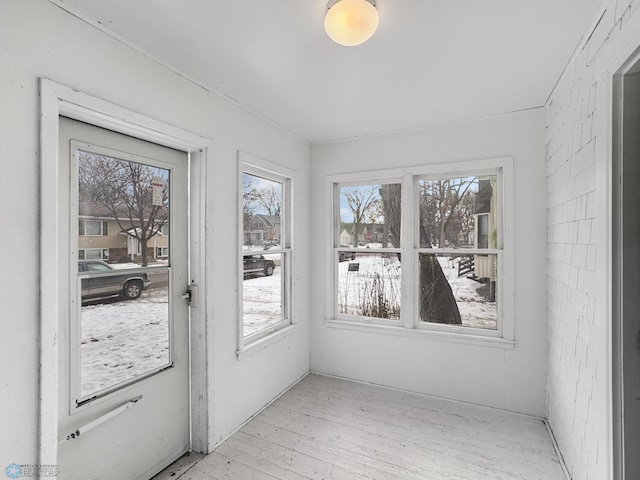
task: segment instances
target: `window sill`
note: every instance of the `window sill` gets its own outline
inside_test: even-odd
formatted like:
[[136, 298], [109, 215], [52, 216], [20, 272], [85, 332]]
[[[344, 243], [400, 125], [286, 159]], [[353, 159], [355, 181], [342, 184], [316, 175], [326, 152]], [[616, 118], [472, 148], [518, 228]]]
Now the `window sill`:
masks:
[[332, 319], [327, 319], [325, 323], [327, 327], [387, 335], [391, 335], [428, 340], [473, 345], [493, 348], [506, 349], [514, 349], [516, 344], [515, 340], [478, 335], [436, 331], [416, 328], [410, 329], [399, 327]]
[[259, 351], [264, 349], [271, 345], [276, 343], [291, 335], [297, 331], [298, 323], [293, 323], [276, 331], [258, 339], [237, 349], [236, 354], [238, 360], [248, 357]]

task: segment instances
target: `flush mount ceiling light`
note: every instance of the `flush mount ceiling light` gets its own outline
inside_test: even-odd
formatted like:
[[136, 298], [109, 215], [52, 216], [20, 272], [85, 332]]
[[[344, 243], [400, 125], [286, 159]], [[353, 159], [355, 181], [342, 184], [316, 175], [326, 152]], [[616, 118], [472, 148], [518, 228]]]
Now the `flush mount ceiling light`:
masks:
[[346, 46], [353, 46], [361, 44], [370, 38], [377, 29], [379, 22], [379, 18], [376, 6], [376, 0], [330, 0], [328, 4], [324, 22], [325, 29], [330, 38], [339, 44]]

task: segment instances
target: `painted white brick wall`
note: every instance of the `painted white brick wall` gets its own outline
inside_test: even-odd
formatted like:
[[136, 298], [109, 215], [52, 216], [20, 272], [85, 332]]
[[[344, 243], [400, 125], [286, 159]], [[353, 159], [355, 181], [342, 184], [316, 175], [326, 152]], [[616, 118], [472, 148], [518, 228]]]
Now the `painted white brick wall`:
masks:
[[604, 480], [610, 477], [608, 462], [610, 446], [608, 439], [607, 377], [604, 370], [609, 364], [601, 339], [606, 338], [609, 319], [596, 317], [597, 302], [605, 300], [599, 297], [597, 272], [598, 238], [606, 224], [604, 219], [597, 216], [596, 168], [598, 140], [603, 141], [607, 132], [596, 130], [604, 124], [598, 116], [611, 114], [597, 109], [599, 95], [605, 95], [600, 76], [607, 59], [603, 55], [612, 55], [610, 46], [625, 28], [631, 18], [640, 15], [640, 0], [609, 0], [601, 11], [602, 17], [594, 19], [594, 28], [586, 35], [566, 67], [547, 104], [546, 160], [547, 174], [547, 258], [548, 332], [547, 416], [572, 480]]

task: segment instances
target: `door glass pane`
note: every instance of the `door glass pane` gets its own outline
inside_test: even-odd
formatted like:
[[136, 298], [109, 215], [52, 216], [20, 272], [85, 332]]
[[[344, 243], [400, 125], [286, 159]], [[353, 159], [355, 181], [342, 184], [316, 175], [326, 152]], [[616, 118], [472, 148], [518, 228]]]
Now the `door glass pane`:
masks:
[[77, 331], [80, 353], [79, 378], [81, 399], [88, 398], [122, 384], [130, 383], [139, 377], [171, 365], [169, 288], [170, 240], [169, 216], [170, 170], [89, 151], [78, 150], [78, 253], [78, 285], [80, 289], [81, 308]]
[[360, 250], [338, 252], [338, 289], [337, 293], [338, 313], [342, 314], [389, 319], [399, 319], [401, 306], [401, 272], [400, 253], [365, 253]]
[[419, 254], [419, 317], [421, 322], [433, 323], [496, 330], [497, 328], [496, 288], [497, 284], [497, 255], [451, 255]]
[[370, 184], [357, 186], [339, 187], [339, 211], [338, 246], [343, 247], [376, 248], [400, 248], [401, 218], [401, 184]]
[[497, 248], [497, 175], [486, 175], [429, 180], [419, 180], [418, 185], [420, 216], [420, 248]]
[[283, 248], [282, 241], [282, 214], [283, 184], [279, 182], [243, 172], [243, 250], [266, 250]]

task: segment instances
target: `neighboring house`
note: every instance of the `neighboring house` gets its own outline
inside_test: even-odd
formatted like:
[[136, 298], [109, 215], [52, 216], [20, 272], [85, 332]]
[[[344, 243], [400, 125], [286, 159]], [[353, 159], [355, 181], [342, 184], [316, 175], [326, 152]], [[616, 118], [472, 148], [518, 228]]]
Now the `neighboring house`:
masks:
[[249, 222], [248, 229], [245, 228], [245, 244], [250, 246], [253, 245], [259, 245], [260, 246], [269, 243], [280, 244], [281, 220], [280, 216], [257, 214], [252, 216]]
[[[120, 224], [106, 207], [96, 204], [88, 204], [80, 201], [78, 216], [78, 259], [98, 259], [107, 261], [111, 263], [128, 262], [138, 262], [142, 253], [142, 247], [133, 230], [139, 230], [139, 226], [133, 226], [129, 220], [120, 219]], [[168, 258], [169, 225], [166, 223], [160, 226], [153, 227], [160, 230], [147, 243], [147, 260]]]
[[340, 244], [347, 246], [355, 246], [359, 243], [365, 243], [367, 234], [366, 228], [365, 224], [360, 223], [359, 229], [359, 233], [356, 238], [355, 231], [355, 223], [342, 223], [342, 232], [340, 236]]
[[[492, 187], [490, 179], [479, 179], [478, 184], [478, 191], [475, 201], [474, 214], [475, 230], [476, 234], [474, 245], [476, 249], [493, 249], [497, 248], [497, 220], [496, 216], [497, 194], [497, 189]], [[477, 278], [485, 278], [490, 280], [492, 288], [495, 284], [497, 273], [497, 264], [495, 255], [475, 255], [474, 262], [474, 273]]]
[[382, 244], [383, 242], [385, 231], [385, 224], [369, 223], [361, 223], [358, 228], [359, 232], [356, 239], [355, 230], [355, 223], [342, 223], [342, 231], [340, 235], [340, 245], [348, 246], [352, 246], [373, 243], [377, 243]]
[[349, 232], [347, 228], [343, 228], [340, 234], [339, 238], [339, 242], [340, 246], [350, 246], [354, 245], [354, 236]]

